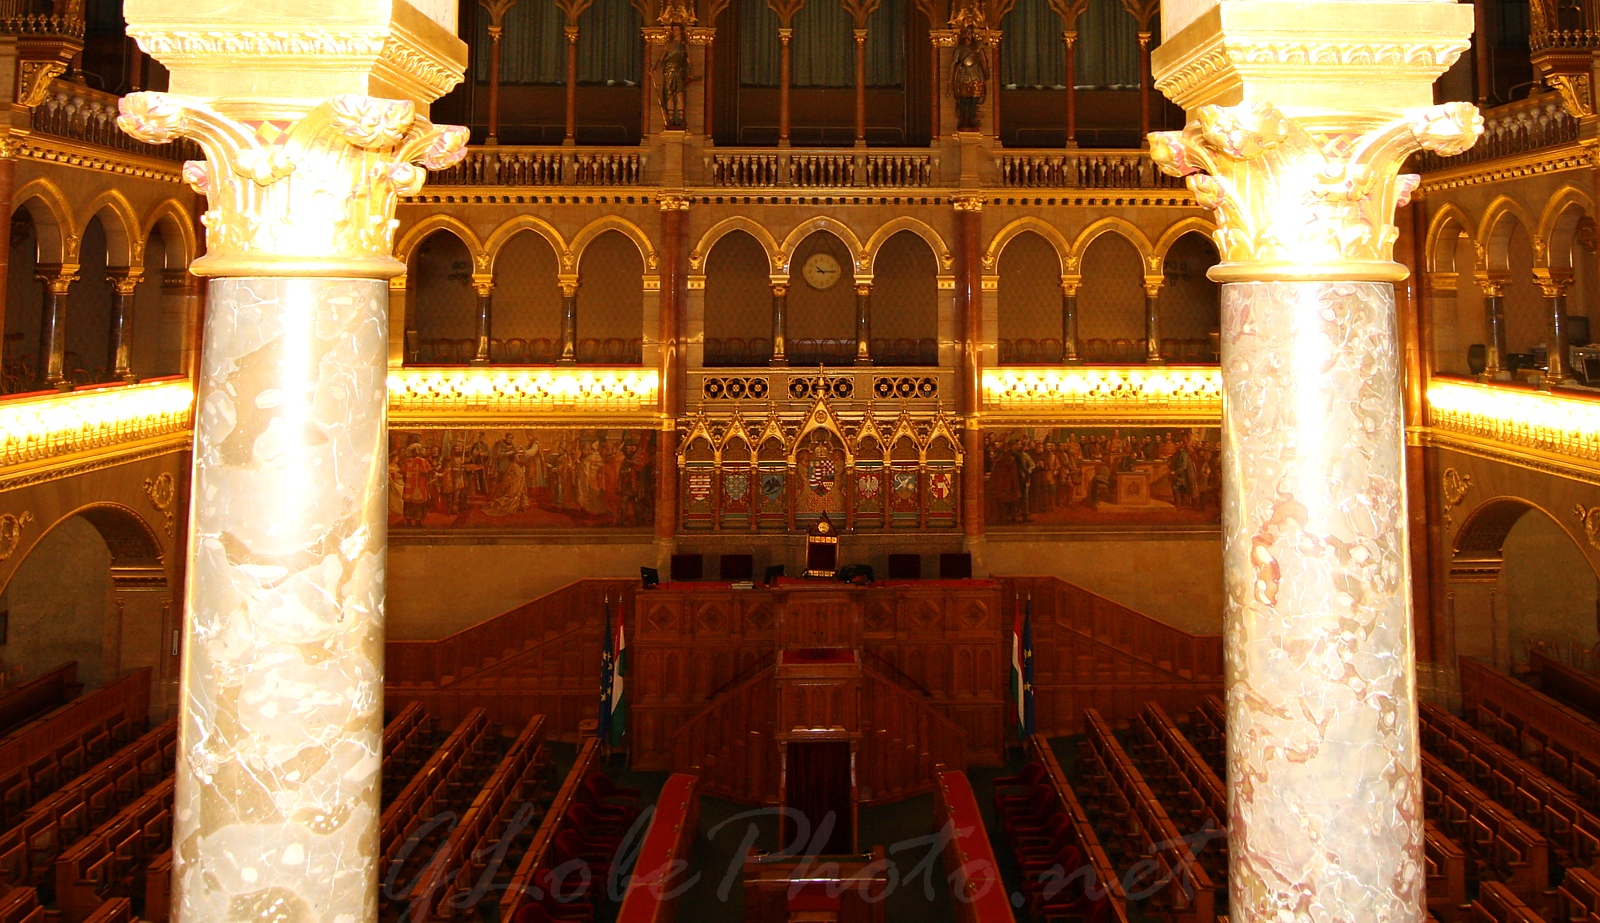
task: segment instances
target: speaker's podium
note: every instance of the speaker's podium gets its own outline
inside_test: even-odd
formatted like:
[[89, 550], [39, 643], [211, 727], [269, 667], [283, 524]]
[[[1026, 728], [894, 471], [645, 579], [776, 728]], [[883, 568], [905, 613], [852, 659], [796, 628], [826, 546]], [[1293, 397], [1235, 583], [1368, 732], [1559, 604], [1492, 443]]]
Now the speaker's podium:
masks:
[[874, 847], [871, 855], [766, 856], [747, 860], [742, 868], [745, 894], [743, 919], [749, 923], [881, 923], [885, 920], [884, 901], [889, 886], [884, 846]]

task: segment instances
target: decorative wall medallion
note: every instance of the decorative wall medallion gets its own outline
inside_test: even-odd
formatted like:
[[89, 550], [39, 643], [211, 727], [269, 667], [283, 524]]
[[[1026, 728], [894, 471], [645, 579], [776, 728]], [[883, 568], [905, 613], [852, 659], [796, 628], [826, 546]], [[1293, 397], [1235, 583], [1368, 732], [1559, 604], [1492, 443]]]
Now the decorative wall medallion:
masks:
[[1451, 466], [1443, 472], [1441, 483], [1444, 499], [1444, 520], [1447, 531], [1453, 523], [1452, 509], [1460, 504], [1473, 485], [1472, 475], [1463, 474]]
[[30, 512], [24, 511], [20, 516], [8, 513], [0, 515], [0, 561], [6, 560], [15, 552], [20, 543], [23, 529], [33, 521], [35, 516]]
[[1586, 508], [1580, 503], [1574, 506], [1574, 512], [1582, 523], [1586, 537], [1591, 546], [1600, 550], [1600, 505]]
[[171, 473], [164, 472], [152, 479], [146, 478], [141, 487], [155, 509], [163, 514], [165, 520], [164, 531], [170, 537], [174, 535], [175, 525], [175, 498], [176, 494], [175, 479]]

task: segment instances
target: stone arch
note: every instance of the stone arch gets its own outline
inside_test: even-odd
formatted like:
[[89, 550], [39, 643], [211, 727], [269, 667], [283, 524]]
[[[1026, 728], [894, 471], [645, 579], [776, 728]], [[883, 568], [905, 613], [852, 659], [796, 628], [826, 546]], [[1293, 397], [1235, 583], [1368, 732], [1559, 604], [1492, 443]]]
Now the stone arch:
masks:
[[740, 215], [721, 220], [708, 229], [695, 246], [690, 255], [690, 273], [703, 273], [706, 261], [717, 243], [726, 235], [735, 231], [744, 231], [760, 243], [767, 255], [772, 272], [777, 273], [784, 261], [782, 257], [783, 248], [772, 234], [764, 225], [745, 216]]
[[1464, 210], [1454, 203], [1445, 203], [1433, 216], [1427, 229], [1424, 259], [1426, 272], [1453, 273], [1458, 272], [1456, 261], [1459, 237], [1471, 234], [1475, 226]]
[[[446, 230], [458, 237], [466, 247], [474, 262], [475, 267], [482, 271], [487, 271], [492, 259], [489, 255], [492, 251], [482, 242], [471, 228], [459, 219], [446, 214], [434, 213], [408, 228], [396, 245], [396, 259], [409, 267], [414, 250], [435, 231]], [[504, 226], [491, 237], [490, 246], [497, 247], [504, 240], [499, 235]], [[545, 223], [529, 216], [520, 216], [511, 223], [527, 218], [543, 225]], [[562, 245], [557, 244], [558, 253], [563, 251]]]
[[109, 189], [98, 194], [80, 213], [80, 219], [75, 225], [78, 230], [78, 238], [81, 242], [91, 219], [99, 218], [106, 242], [107, 267], [142, 267], [144, 239], [136, 211], [128, 200], [119, 190]]
[[165, 554], [158, 532], [138, 512], [120, 503], [102, 501], [84, 505], [60, 516], [46, 528], [39, 531], [25, 547], [19, 547], [10, 558], [16, 563], [0, 578], [0, 593], [7, 588], [18, 564], [25, 560], [46, 536], [74, 517], [81, 517], [95, 528], [111, 552], [113, 578], [119, 580], [137, 580], [142, 587], [166, 587]]
[[1556, 522], [1584, 552], [1592, 567], [1600, 577], [1600, 562], [1597, 558], [1597, 550], [1582, 529], [1583, 521], [1574, 516], [1559, 516], [1531, 500], [1514, 496], [1499, 496], [1480, 503], [1464, 519], [1451, 544], [1450, 576], [1452, 580], [1467, 582], [1488, 582], [1497, 579], [1504, 564], [1503, 551], [1506, 538], [1519, 520], [1530, 511], [1538, 511]]
[[1161, 267], [1155, 251], [1148, 239], [1138, 227], [1122, 218], [1108, 216], [1095, 221], [1084, 230], [1073, 244], [1068, 263], [1069, 270], [1080, 268], [1083, 256], [1096, 239], [1105, 234], [1112, 233], [1127, 239], [1138, 253], [1147, 275], [1160, 275]]
[[609, 231], [618, 231], [633, 241], [638, 248], [644, 264], [644, 275], [653, 275], [658, 271], [659, 261], [656, 251], [642, 228], [629, 220], [613, 215], [607, 215], [592, 221], [575, 235], [568, 251], [562, 254], [564, 272], [574, 272], [581, 261], [583, 251], [590, 242]]
[[76, 259], [78, 240], [67, 198], [56, 185], [45, 179], [34, 179], [23, 185], [14, 196], [15, 208], [26, 210], [32, 220], [38, 240], [38, 264], [68, 264]]
[[1564, 186], [1548, 202], [1540, 219], [1537, 238], [1540, 243], [1535, 249], [1543, 253], [1545, 265], [1552, 269], [1573, 269], [1572, 253], [1576, 240], [1577, 224], [1586, 214], [1593, 217], [1593, 203], [1591, 197], [1572, 186]]
[[899, 216], [880, 226], [869, 238], [865, 245], [862, 260], [865, 273], [871, 274], [878, 254], [884, 244], [895, 235], [903, 231], [910, 231], [923, 239], [932, 250], [937, 260], [940, 274], [947, 274], [953, 269], [953, 255], [943, 239], [931, 226], [916, 218], [908, 216]]
[[1196, 233], [1206, 237], [1220, 253], [1221, 248], [1217, 246], [1214, 238], [1217, 228], [1214, 223], [1201, 216], [1187, 216], [1166, 229], [1153, 247], [1153, 256], [1159, 261], [1163, 261], [1174, 244], [1187, 234]]
[[1061, 272], [1066, 274], [1073, 258], [1073, 246], [1054, 225], [1032, 216], [1015, 219], [1001, 229], [991, 241], [983, 257], [983, 273], [992, 275], [997, 272], [1000, 257], [1006, 245], [1018, 236], [1026, 232], [1036, 233], [1052, 244], [1061, 262]]
[[1494, 200], [1486, 211], [1477, 231], [1476, 241], [1484, 259], [1484, 269], [1490, 272], [1505, 273], [1510, 272], [1510, 238], [1518, 224], [1532, 240], [1534, 248], [1534, 265], [1540, 265], [1544, 262], [1543, 243], [1536, 235], [1537, 225], [1525, 207], [1509, 196], [1501, 195]]
[[837, 219], [827, 216], [818, 216], [803, 222], [790, 231], [780, 246], [781, 267], [775, 264], [775, 272], [779, 275], [788, 275], [790, 271], [790, 256], [799, 244], [818, 231], [826, 231], [841, 241], [849, 253], [858, 277], [868, 274], [864, 246], [853, 230]]
[[196, 257], [198, 250], [198, 242], [191, 217], [176, 199], [169, 198], [157, 203], [141, 226], [141, 240], [147, 241], [153, 233], [159, 229], [167, 249], [168, 264], [173, 262], [174, 250], [181, 261], [180, 265], [170, 265], [166, 268], [188, 267]]

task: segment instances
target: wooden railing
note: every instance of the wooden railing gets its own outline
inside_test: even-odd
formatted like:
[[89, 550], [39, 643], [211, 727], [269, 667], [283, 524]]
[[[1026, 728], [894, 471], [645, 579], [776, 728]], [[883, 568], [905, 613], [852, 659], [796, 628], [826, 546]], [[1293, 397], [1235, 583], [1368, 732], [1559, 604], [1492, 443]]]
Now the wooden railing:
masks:
[[[1078, 843], [1083, 851], [1092, 873], [1092, 880], [1084, 883], [1086, 889], [1102, 889], [1112, 905], [1112, 920], [1107, 923], [1127, 923], [1127, 897], [1120, 878], [1074, 790], [1070, 784], [1048, 739], [1043, 734], [1033, 734], [1027, 743], [1031, 758], [1043, 764], [1062, 810], [1068, 815]], [[1068, 876], [1077, 870], [1062, 869]]]
[[722, 695], [679, 726], [673, 737], [673, 772], [700, 775], [703, 792], [743, 802], [777, 803], [779, 799], [776, 731], [775, 667], [768, 667]]
[[1566, 110], [1557, 94], [1550, 93], [1533, 96], [1485, 111], [1484, 132], [1475, 145], [1459, 155], [1443, 157], [1430, 153], [1420, 153], [1413, 162], [1413, 168], [1425, 173], [1530, 153], [1545, 148], [1576, 141], [1578, 137], [1578, 122]]
[[999, 156], [998, 170], [1000, 185], [1015, 188], [1140, 189], [1185, 189], [1186, 184], [1183, 178], [1168, 176], [1155, 167], [1145, 151], [1080, 151], [1065, 153], [1006, 153]]
[[615, 923], [671, 923], [675, 919], [678, 895], [683, 891], [684, 870], [699, 834], [699, 777], [685, 774], [675, 774], [668, 777], [659, 794], [649, 826], [644, 836]]
[[837, 188], [850, 187], [883, 188], [928, 187], [938, 184], [938, 154], [926, 149], [854, 151], [746, 149], [720, 148], [703, 158], [704, 183], [709, 186], [729, 188]]
[[862, 803], [895, 801], [931, 789], [935, 784], [937, 766], [966, 766], [968, 762], [966, 737], [961, 727], [933, 707], [926, 699], [870, 667], [863, 670], [861, 707], [864, 735], [858, 756], [859, 792]]
[[1529, 670], [1537, 679], [1538, 688], [1544, 693], [1564, 702], [1592, 719], [1600, 715], [1600, 680], [1583, 673], [1555, 660], [1536, 650], [1529, 650]]
[[935, 781], [936, 812], [935, 823], [938, 827], [951, 826], [955, 835], [946, 844], [943, 859], [954, 894], [956, 917], [962, 923], [1015, 923], [1015, 917], [979, 806], [966, 773], [959, 771], [939, 772]]
[[549, 148], [496, 146], [472, 148], [461, 162], [452, 167], [429, 174], [428, 186], [635, 186], [643, 184], [646, 178], [647, 155], [641, 151], [618, 148]]
[[22, 36], [55, 36], [82, 40], [85, 34], [86, 24], [83, 14], [84, 3], [69, 0], [3, 0], [0, 4], [0, 34]]

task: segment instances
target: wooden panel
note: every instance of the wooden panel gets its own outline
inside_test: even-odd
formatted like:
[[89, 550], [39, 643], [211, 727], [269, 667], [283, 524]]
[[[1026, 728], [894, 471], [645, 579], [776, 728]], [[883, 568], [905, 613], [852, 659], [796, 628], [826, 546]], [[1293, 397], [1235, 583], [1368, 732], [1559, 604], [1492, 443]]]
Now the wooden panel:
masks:
[[968, 766], [967, 742], [960, 726], [936, 710], [929, 702], [886, 677], [869, 669], [864, 675], [863, 706], [863, 735], [858, 756], [859, 799], [862, 803], [889, 802], [933, 789], [937, 770]]
[[678, 864], [688, 862], [699, 832], [699, 779], [691, 775], [672, 775], [663, 786], [653, 816], [645, 834], [616, 919], [617, 923], [668, 923], [675, 919], [677, 900], [682, 891], [686, 874]]
[[776, 804], [779, 800], [779, 755], [775, 724], [775, 671], [770, 667], [755, 674], [683, 723], [672, 739], [671, 770], [701, 776], [703, 792], [738, 801]]

